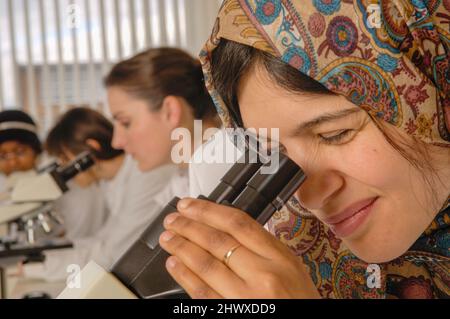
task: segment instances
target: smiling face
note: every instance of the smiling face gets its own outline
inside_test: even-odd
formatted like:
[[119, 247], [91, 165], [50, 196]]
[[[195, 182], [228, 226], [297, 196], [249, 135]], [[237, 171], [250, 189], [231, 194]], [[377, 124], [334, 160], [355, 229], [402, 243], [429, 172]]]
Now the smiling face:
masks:
[[[246, 128], [267, 128], [270, 133], [270, 128], [279, 128], [280, 148], [305, 171], [307, 178], [296, 194], [302, 206], [328, 225], [353, 253], [367, 262], [382, 262], [394, 259], [408, 250], [432, 221], [440, 207], [432, 203], [429, 190], [420, 171], [415, 168], [390, 145], [367, 113], [348, 101], [344, 97], [331, 95], [305, 95], [289, 92], [276, 85], [264, 69], [255, 67], [240, 82], [238, 98], [243, 123]], [[441, 205], [447, 197], [450, 185], [446, 184], [434, 189]], [[445, 166], [445, 155], [441, 154], [434, 159], [437, 165]], [[448, 177], [449, 169], [447, 164], [445, 173]]]

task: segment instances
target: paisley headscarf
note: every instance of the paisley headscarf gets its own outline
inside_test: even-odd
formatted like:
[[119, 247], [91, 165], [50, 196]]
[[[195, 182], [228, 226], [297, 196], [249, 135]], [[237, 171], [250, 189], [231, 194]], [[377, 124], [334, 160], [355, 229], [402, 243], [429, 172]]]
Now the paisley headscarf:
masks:
[[[211, 36], [200, 54], [207, 86], [225, 126], [233, 126], [230, 113], [213, 86], [210, 63], [211, 53], [224, 38], [265, 51], [287, 63], [304, 74], [320, 82], [330, 90], [345, 97], [372, 115], [427, 143], [450, 148], [450, 0], [225, 0], [220, 10]], [[300, 205], [292, 199], [284, 209], [276, 213], [269, 224], [271, 231], [304, 260], [319, 291], [324, 298], [433, 298], [450, 296], [450, 213], [448, 200], [427, 230], [405, 254], [391, 262], [380, 265], [368, 265], [350, 252], [328, 227], [309, 214], [302, 212]], [[379, 270], [382, 282], [368, 283]]]

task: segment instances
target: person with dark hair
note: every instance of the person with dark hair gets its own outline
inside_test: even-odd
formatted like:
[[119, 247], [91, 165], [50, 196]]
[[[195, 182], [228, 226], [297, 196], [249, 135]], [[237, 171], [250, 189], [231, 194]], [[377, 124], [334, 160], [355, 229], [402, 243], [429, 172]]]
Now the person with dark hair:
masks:
[[[0, 114], [0, 190], [3, 194], [4, 198], [9, 198], [9, 194], [18, 180], [25, 178], [35, 176], [41, 163], [43, 150], [41, 142], [38, 136], [38, 127], [32, 118], [24, 112], [19, 110], [4, 110]], [[53, 203], [53, 209], [64, 221], [64, 225], [54, 225], [52, 232], [48, 234], [37, 232], [37, 237], [56, 236], [63, 235], [69, 238], [77, 238], [91, 235], [98, 230], [105, 219], [107, 213], [103, 208], [103, 202], [98, 199], [99, 190], [95, 187], [91, 187], [83, 189], [72, 183], [70, 185], [70, 191], [65, 194]], [[8, 226], [4, 224], [5, 234]], [[77, 203], [76, 208], [74, 203]]]
[[275, 148], [286, 154], [304, 170], [306, 179], [286, 206], [275, 214], [267, 226], [271, 233], [240, 210], [202, 200], [184, 199], [178, 203], [178, 211], [165, 218], [166, 231], [160, 236], [160, 245], [171, 255], [166, 264], [168, 272], [193, 298], [449, 298], [450, 250], [450, 164], [450, 86], [450, 39], [439, 23], [448, 22], [449, 8], [446, 2], [410, 1], [383, 2], [380, 24], [375, 27], [369, 14], [371, 3], [366, 1], [328, 1], [272, 0], [250, 1], [226, 0], [222, 5], [212, 34], [200, 56], [208, 88], [226, 127], [278, 129], [279, 136], [260, 136], [270, 139]]
[[33, 120], [28, 114], [22, 111], [18, 110], [7, 110], [0, 112], [0, 144], [9, 141], [16, 141], [28, 146], [33, 150], [35, 154], [39, 155], [42, 151], [42, 146], [38, 136], [37, 127], [36, 123]]
[[46, 149], [49, 154], [58, 158], [64, 163], [69, 161], [74, 158], [79, 154], [85, 151], [90, 151], [96, 160], [95, 165], [88, 171], [77, 175], [74, 180], [80, 186], [86, 186], [103, 179], [112, 179], [115, 175], [122, 165], [125, 157], [123, 151], [115, 149], [111, 146], [111, 142], [113, 134], [113, 127], [110, 121], [98, 112], [88, 108], [74, 108], [64, 114], [50, 131], [47, 137], [45, 145]]
[[113, 125], [108, 119], [98, 112], [88, 108], [75, 108], [65, 112], [49, 133], [45, 145], [49, 154], [59, 158], [62, 163], [72, 160], [81, 152], [88, 151], [93, 155], [95, 162], [94, 166], [85, 172], [78, 174], [73, 180], [81, 187], [87, 187], [96, 184], [100, 187], [100, 195], [109, 214], [101, 228], [91, 236], [73, 239], [75, 248], [63, 251], [47, 252], [45, 263], [24, 266], [24, 275], [29, 278], [37, 278], [53, 281], [64, 280], [67, 276], [66, 268], [73, 263], [82, 267], [92, 259], [106, 269], [110, 268], [113, 264], [144, 229], [156, 216], [161, 209], [165, 198], [157, 198], [157, 194], [164, 188], [174, 171], [174, 167], [169, 165], [161, 166], [146, 173], [140, 172], [134, 160], [123, 152], [112, 147]]
[[18, 177], [33, 171], [37, 165], [38, 158], [42, 151], [42, 147], [38, 135], [37, 126], [30, 116], [24, 112], [19, 110], [5, 110], [0, 113], [0, 172], [6, 177], [1, 186], [2, 191], [7, 191]]
[[[42, 152], [42, 146], [37, 133], [38, 129], [36, 124], [29, 115], [19, 110], [7, 110], [0, 112], [0, 170], [3, 174], [4, 180], [0, 182], [0, 188], [3, 192], [7, 193], [11, 191], [16, 181], [22, 178], [36, 175], [40, 160], [40, 156]], [[96, 199], [98, 190], [94, 187], [83, 189], [70, 182], [70, 191], [54, 202], [54, 208], [64, 220], [64, 234], [70, 238], [74, 238], [91, 234], [98, 229], [105, 217], [105, 213], [100, 213], [102, 205], [102, 203]], [[76, 209], [72, 202], [78, 203]], [[99, 211], [93, 216], [92, 211]]]

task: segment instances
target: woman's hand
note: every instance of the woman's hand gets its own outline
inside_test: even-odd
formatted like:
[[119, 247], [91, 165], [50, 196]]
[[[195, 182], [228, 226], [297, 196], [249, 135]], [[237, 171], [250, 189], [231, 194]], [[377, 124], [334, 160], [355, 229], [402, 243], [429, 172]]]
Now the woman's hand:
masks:
[[[165, 220], [164, 225], [167, 230], [160, 236], [160, 245], [171, 255], [166, 262], [167, 269], [172, 276], [186, 291], [193, 298], [321, 298], [318, 293], [304, 265], [288, 248], [269, 233], [246, 213], [234, 208], [216, 204], [205, 200], [191, 199], [183, 199], [178, 204], [177, 208], [179, 212], [168, 215]], [[224, 261], [227, 252], [229, 257], [226, 265]]]

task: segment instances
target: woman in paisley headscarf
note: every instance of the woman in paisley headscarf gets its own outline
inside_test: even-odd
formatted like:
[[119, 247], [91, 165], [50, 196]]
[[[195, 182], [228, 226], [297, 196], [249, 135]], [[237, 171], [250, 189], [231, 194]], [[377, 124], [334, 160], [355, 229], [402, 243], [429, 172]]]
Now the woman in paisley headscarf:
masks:
[[185, 199], [179, 202], [178, 212], [167, 217], [160, 243], [172, 256], [167, 260], [167, 269], [192, 297], [210, 298], [448, 298], [450, 294], [450, 236], [449, 231], [450, 147], [450, 62], [450, 1], [403, 1], [335, 0], [331, 1], [257, 0], [228, 0], [223, 3], [212, 35], [201, 54], [208, 87], [225, 125], [249, 128], [278, 128], [280, 148], [306, 172], [307, 178], [286, 207], [272, 218], [268, 225], [275, 237], [239, 210], [199, 200]]

